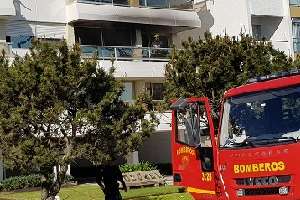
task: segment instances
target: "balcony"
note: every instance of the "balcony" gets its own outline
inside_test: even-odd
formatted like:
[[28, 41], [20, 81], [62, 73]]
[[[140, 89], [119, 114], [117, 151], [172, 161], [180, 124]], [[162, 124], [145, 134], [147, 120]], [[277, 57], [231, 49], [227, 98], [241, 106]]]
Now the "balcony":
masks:
[[0, 17], [5, 17], [12, 16], [16, 15], [16, 11], [13, 3], [13, 0], [1, 0], [0, 7]]
[[269, 16], [278, 17], [282, 17], [285, 15], [283, 1], [281, 0], [250, 0], [250, 7], [251, 15], [260, 16]]
[[110, 47], [104, 46], [106, 47], [87, 45], [81, 45], [81, 49], [83, 57], [87, 58], [95, 56], [100, 60], [109, 60], [114, 59], [112, 60], [133, 61], [149, 61], [158, 62], [156, 61], [166, 62], [168, 61], [171, 54], [172, 49], [170, 48], [164, 48], [142, 47], [128, 47], [124, 46], [118, 47]]
[[67, 20], [69, 23], [81, 21], [101, 21], [122, 22], [140, 24], [144, 24], [159, 25], [175, 27], [188, 27], [195, 28], [201, 26], [201, 22], [196, 12], [191, 9], [193, 4], [192, 1], [185, 3], [187, 1], [179, 0], [131, 0], [72, 0], [67, 6], [68, 17]]
[[171, 9], [188, 10], [193, 9], [193, 0], [188, 1], [184, 0], [79, 0], [77, 1], [82, 3], [101, 4], [105, 4], [119, 6], [135, 7], [150, 8], [166, 8]]

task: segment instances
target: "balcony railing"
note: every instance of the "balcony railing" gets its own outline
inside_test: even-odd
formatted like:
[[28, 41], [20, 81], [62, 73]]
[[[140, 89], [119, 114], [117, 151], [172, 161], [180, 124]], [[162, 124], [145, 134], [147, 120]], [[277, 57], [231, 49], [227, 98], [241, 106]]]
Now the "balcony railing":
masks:
[[160, 8], [175, 9], [186, 10], [193, 9], [193, 1], [195, 0], [74, 0], [80, 3], [84, 3], [101, 4], [107, 4], [119, 6], [138, 7]]
[[112, 59], [119, 60], [129, 60], [156, 61], [168, 61], [171, 54], [172, 49], [170, 48], [164, 48], [142, 47], [121, 46], [117, 47], [99, 46], [85, 45], [81, 45], [81, 50], [83, 57], [87, 58], [95, 56], [99, 59], [108, 60]]
[[289, 0], [290, 5], [300, 5], [300, 0]]
[[300, 53], [300, 38], [293, 38], [293, 48], [295, 53]]

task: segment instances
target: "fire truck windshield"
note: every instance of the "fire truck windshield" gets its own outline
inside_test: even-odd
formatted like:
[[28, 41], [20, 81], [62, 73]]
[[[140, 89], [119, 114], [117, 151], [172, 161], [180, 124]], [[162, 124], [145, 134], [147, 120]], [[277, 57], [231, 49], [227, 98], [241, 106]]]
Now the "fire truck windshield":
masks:
[[264, 91], [231, 98], [226, 100], [224, 106], [224, 111], [222, 121], [220, 140], [220, 147], [229, 148], [236, 148], [243, 147], [252, 148], [257, 146], [270, 145], [275, 145], [288, 142], [297, 142], [300, 137], [300, 86], [296, 87], [288, 88], [277, 90]]

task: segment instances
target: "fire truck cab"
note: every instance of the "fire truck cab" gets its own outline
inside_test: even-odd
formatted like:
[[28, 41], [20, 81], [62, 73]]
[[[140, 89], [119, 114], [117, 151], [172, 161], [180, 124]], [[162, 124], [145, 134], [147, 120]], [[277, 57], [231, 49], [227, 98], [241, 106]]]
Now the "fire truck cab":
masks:
[[260, 199], [269, 200], [300, 200], [300, 70], [294, 70], [289, 72], [275, 74], [250, 80], [248, 84], [228, 90], [224, 95], [223, 102], [221, 107], [218, 133], [215, 133], [209, 99], [205, 97], [180, 98], [171, 104], [172, 114], [172, 157], [174, 181], [175, 185], [184, 186], [196, 200], [255, 200]]

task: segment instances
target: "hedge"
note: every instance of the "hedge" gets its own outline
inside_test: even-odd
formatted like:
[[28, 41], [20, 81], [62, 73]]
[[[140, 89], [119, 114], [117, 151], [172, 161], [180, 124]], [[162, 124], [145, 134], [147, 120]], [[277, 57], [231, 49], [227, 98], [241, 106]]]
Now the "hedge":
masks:
[[[41, 185], [41, 179], [40, 175], [30, 175], [26, 176], [18, 176], [9, 178], [2, 181], [0, 181], [0, 191], [11, 191], [21, 189], [31, 188], [36, 187], [40, 187]], [[74, 179], [73, 178], [72, 176], [66, 176], [66, 180], [64, 181], [68, 182]]]

